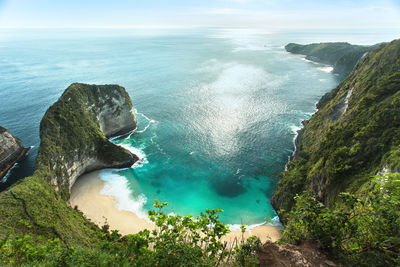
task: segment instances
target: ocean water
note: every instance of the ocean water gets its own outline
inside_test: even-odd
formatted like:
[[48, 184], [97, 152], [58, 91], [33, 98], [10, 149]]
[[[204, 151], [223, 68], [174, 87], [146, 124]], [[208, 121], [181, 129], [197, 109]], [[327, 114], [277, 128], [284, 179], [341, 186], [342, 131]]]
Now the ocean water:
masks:
[[221, 220], [232, 225], [242, 224], [254, 225], [264, 223], [264, 217], [276, 217], [269, 200], [275, 188], [278, 178], [294, 148], [293, 140], [303, 120], [309, 118], [315, 111], [315, 104], [323, 94], [335, 87], [344, 78], [333, 74], [330, 67], [308, 61], [301, 57], [285, 52], [284, 45], [290, 42], [306, 43], [328, 41], [347, 41], [360, 44], [372, 44], [397, 38], [392, 32], [350, 31], [326, 31], [278, 32], [244, 29], [118, 30], [0, 30], [0, 124], [20, 137], [25, 146], [34, 146], [27, 158], [20, 162], [1, 185], [2, 191], [14, 182], [31, 174], [39, 142], [39, 123], [46, 110], [72, 82], [104, 84], [118, 84], [126, 88], [133, 101], [138, 121], [138, 129], [130, 134], [111, 140], [140, 155], [141, 160], [129, 169], [117, 170], [103, 170], [100, 177], [106, 182], [102, 193], [116, 196], [119, 208], [133, 211], [144, 218], [155, 198], [168, 202], [167, 213], [198, 215], [204, 209], [222, 208]]

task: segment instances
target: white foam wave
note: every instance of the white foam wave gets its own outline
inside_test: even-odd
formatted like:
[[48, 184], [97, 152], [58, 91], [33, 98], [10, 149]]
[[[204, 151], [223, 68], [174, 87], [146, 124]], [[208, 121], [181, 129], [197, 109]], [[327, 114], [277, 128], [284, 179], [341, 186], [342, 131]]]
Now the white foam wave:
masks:
[[99, 173], [99, 177], [104, 181], [104, 187], [100, 193], [104, 195], [113, 196], [116, 200], [116, 208], [120, 210], [125, 210], [130, 211], [134, 213], [139, 217], [143, 219], [147, 219], [147, 213], [144, 208], [144, 206], [147, 202], [147, 198], [142, 194], [138, 195], [136, 198], [132, 196], [132, 192], [130, 190], [128, 186], [128, 182], [125, 177], [119, 175], [115, 173], [111, 168], [107, 170], [103, 170]]
[[137, 114], [141, 115], [143, 117], [147, 120], [150, 121], [154, 121], [148, 117], [144, 114], [137, 111], [137, 109], [134, 109], [134, 113]]
[[135, 132], [139, 133], [142, 133], [146, 131], [149, 127], [151, 123], [155, 123], [155, 120], [151, 120], [153, 119], [149, 120], [149, 122], [143, 130], [137, 131]]
[[[275, 216], [275, 217], [271, 219], [270, 223], [262, 223], [249, 225], [245, 225], [246, 232], [247, 231], [249, 231], [257, 227], [266, 225], [273, 226], [282, 226], [281, 222], [280, 221], [278, 216]], [[241, 224], [228, 224], [230, 231], [241, 231]]]
[[5, 176], [4, 176], [2, 180], [0, 180], [0, 183], [4, 183], [6, 182], [13, 171], [13, 170], [17, 168], [19, 164], [17, 163], [15, 163], [7, 172]]
[[315, 63], [314, 64], [316, 63], [312, 61], [307, 59], [306, 56], [302, 55], [300, 55], [298, 56], [302, 59], [301, 60], [311, 63]]
[[139, 168], [148, 163], [149, 163], [148, 159], [147, 159], [146, 155], [143, 151], [139, 149], [134, 147], [127, 144], [118, 144], [118, 145], [123, 147], [129, 151], [134, 154], [139, 158], [131, 167], [132, 168]]
[[137, 128], [137, 126], [135, 129], [131, 131], [127, 137], [124, 139], [130, 139], [131, 135], [135, 132], [136, 132]]
[[[19, 167], [19, 163], [18, 162], [16, 163], [8, 170], [6, 174], [3, 178], [4, 179], [1, 179], [0, 183], [4, 183], [6, 182], [13, 171], [15, 169]], [[29, 153], [30, 153], [31, 149], [35, 147], [36, 146], [30, 146], [30, 149], [26, 152], [25, 156], [26, 158]]]
[[333, 67], [329, 66], [325, 66], [323, 67], [319, 67], [316, 69], [320, 70], [324, 72], [331, 73], [333, 71]]
[[289, 126], [291, 130], [294, 134], [297, 134], [298, 130], [299, 130], [302, 128], [296, 125], [292, 125], [290, 126]]
[[[150, 124], [155, 123], [156, 121], [152, 119], [151, 119], [144, 114], [137, 111], [138, 110], [134, 108], [133, 110], [132, 108], [133, 113], [141, 116], [147, 120], [148, 122], [148, 123], [143, 130], [138, 130], [138, 127], [137, 127], [124, 139], [130, 139], [133, 133], [143, 133], [149, 128]], [[111, 139], [114, 140], [120, 137], [121, 136]]]
[[128, 139], [137, 129], [137, 126], [136, 128], [131, 131], [131, 132], [116, 136], [109, 138], [110, 141], [113, 141], [118, 139], [128, 134], [128, 137], [124, 139]]

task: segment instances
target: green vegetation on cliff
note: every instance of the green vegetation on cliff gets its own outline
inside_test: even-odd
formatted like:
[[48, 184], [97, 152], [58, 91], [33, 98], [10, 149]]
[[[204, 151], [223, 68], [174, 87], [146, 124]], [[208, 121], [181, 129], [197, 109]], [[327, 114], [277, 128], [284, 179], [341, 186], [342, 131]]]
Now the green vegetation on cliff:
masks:
[[[115, 103], [114, 98], [123, 101], [123, 105], [127, 106], [128, 112], [131, 116], [131, 128], [127, 128], [125, 132], [133, 130], [136, 125], [136, 119], [132, 113], [132, 103], [125, 89], [117, 85], [91, 85], [75, 83], [68, 87], [58, 101], [49, 108], [41, 121], [40, 130], [41, 143], [36, 161], [35, 169], [41, 171], [48, 182], [57, 188], [66, 200], [69, 196], [69, 190], [72, 185], [70, 180], [88, 171], [110, 167], [130, 167], [137, 158], [125, 149], [110, 142], [100, 128], [102, 123], [101, 115], [106, 111], [112, 113], [116, 117], [121, 115], [121, 107]], [[116, 129], [115, 133], [120, 134], [120, 129]], [[121, 129], [126, 128], [122, 124]]]
[[[156, 201], [154, 205], [156, 211], [149, 211], [149, 218], [157, 225], [157, 229], [152, 231], [144, 230], [136, 234], [122, 236], [115, 230], [109, 231], [107, 224], [93, 233], [97, 239], [99, 243], [87, 245], [77, 242], [72, 245], [66, 245], [58, 238], [47, 239], [27, 234], [15, 236], [8, 234], [0, 239], [0, 264], [14, 266], [26, 265], [31, 266], [211, 266], [255, 266], [258, 262], [257, 254], [261, 249], [261, 242], [254, 237], [242, 241], [234, 247], [229, 247], [220, 240], [230, 230], [218, 220], [220, 210], [208, 210], [195, 218], [189, 215], [183, 217], [178, 215], [166, 215], [161, 209], [167, 204]], [[26, 221], [23, 225], [27, 228], [32, 226]]]
[[296, 243], [300, 240], [316, 240], [319, 244], [320, 248], [328, 252], [347, 266], [397, 266], [400, 262], [400, 173], [374, 177], [373, 184], [368, 192], [361, 194], [341, 193], [333, 209], [321, 204], [310, 192], [305, 192], [301, 195], [295, 196], [296, 204], [291, 212], [287, 214], [288, 221], [282, 238], [280, 242]]
[[[121, 147], [115, 145], [108, 140], [100, 129], [98, 116], [105, 109], [116, 105], [112, 102], [113, 98], [123, 99], [129, 108], [128, 112], [133, 125], [137, 124], [135, 118], [131, 112], [132, 104], [130, 99], [123, 87], [111, 85], [99, 86], [74, 83], [69, 87], [55, 104], [49, 108], [42, 120], [40, 129], [41, 143], [37, 157], [34, 175], [22, 180], [7, 190], [0, 193], [0, 235], [21, 235], [29, 233], [34, 237], [57, 238], [67, 245], [78, 244], [89, 246], [96, 246], [100, 241], [97, 234], [100, 230], [96, 226], [85, 219], [81, 213], [69, 207], [66, 201], [68, 197], [71, 176], [78, 173], [75, 168], [79, 167], [81, 171], [87, 171], [93, 168], [129, 166], [135, 162], [136, 157]], [[85, 160], [91, 162], [100, 162], [100, 164], [88, 165], [79, 165]]]
[[[310, 238], [318, 240], [324, 247], [334, 253], [340, 252], [348, 262], [352, 260], [351, 254], [357, 258], [357, 264], [364, 265], [376, 258], [375, 265], [393, 264], [399, 259], [400, 233], [398, 226], [400, 213], [398, 190], [398, 176], [393, 182], [387, 181], [388, 185], [376, 185], [375, 175], [381, 172], [398, 172], [400, 167], [400, 40], [396, 40], [388, 44], [382, 45], [365, 58], [350, 75], [333, 90], [322, 98], [318, 106], [319, 110], [304, 125], [298, 136], [296, 153], [293, 160], [288, 164], [288, 169], [282, 175], [272, 200], [273, 205], [278, 211], [283, 222], [287, 223], [288, 227], [285, 233], [286, 239], [293, 241], [297, 238]], [[382, 190], [392, 184], [389, 190], [382, 193]]]
[[321, 63], [331, 65], [334, 67], [334, 72], [345, 75], [349, 74], [354, 68], [360, 59], [368, 53], [372, 51], [377, 48], [379, 44], [371, 46], [352, 45], [348, 43], [340, 42], [334, 43], [316, 43], [305, 45], [291, 43], [285, 46], [286, 50], [291, 53], [305, 55], [307, 59]]
[[307, 188], [311, 188], [321, 201], [329, 205], [333, 205], [339, 193], [345, 191], [354, 192], [367, 190], [370, 177], [376, 174], [385, 167], [394, 171], [399, 168], [400, 127], [400, 39], [389, 44], [383, 45], [370, 54], [351, 74], [323, 99], [325, 103], [320, 103], [318, 112], [309, 120], [304, 122], [304, 129], [300, 132], [295, 160], [290, 162], [279, 183], [274, 198], [274, 202], [278, 208], [289, 210], [293, 204], [293, 197], [298, 193]]

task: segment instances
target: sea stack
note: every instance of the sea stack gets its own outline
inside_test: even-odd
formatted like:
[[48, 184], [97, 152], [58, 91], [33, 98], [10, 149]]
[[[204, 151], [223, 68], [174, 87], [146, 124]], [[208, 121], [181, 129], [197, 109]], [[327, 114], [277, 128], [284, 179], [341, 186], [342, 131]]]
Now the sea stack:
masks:
[[68, 87], [59, 99], [48, 109], [41, 122], [40, 127], [41, 142], [36, 162], [36, 173], [40, 172], [61, 194], [67, 200], [71, 187], [79, 176], [90, 171], [106, 168], [118, 168], [129, 167], [139, 159], [127, 150], [110, 142], [107, 138], [128, 133], [136, 128], [137, 121], [132, 111], [133, 107], [130, 97], [123, 87], [116, 85], [91, 85], [79, 83], [74, 83]]
[[19, 139], [11, 134], [8, 130], [0, 126], [0, 181], [8, 172], [18, 161], [22, 159], [30, 148], [24, 148], [21, 143]]

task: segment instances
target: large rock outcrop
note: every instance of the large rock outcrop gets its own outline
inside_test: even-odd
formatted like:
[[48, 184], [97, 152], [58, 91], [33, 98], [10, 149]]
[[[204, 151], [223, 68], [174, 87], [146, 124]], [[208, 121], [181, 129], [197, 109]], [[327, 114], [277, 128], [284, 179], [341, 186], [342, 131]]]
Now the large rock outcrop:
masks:
[[107, 138], [113, 136], [123, 134], [136, 129], [136, 119], [132, 111], [132, 103], [125, 89], [117, 85], [92, 85], [75, 83], [68, 87], [59, 99], [48, 110], [41, 121], [40, 128], [41, 143], [36, 161], [35, 169], [47, 174], [45, 179], [52, 185], [66, 198], [68, 198], [70, 189], [78, 177], [84, 173], [98, 169], [130, 167], [138, 158], [127, 150], [110, 142]]
[[336, 73], [344, 75], [348, 75], [354, 68], [358, 62], [362, 59], [369, 53], [375, 49], [380, 45], [378, 44], [370, 46], [352, 45], [348, 43], [342, 42], [334, 42], [332, 43], [316, 43], [305, 45], [291, 43], [285, 46], [286, 50], [291, 53], [305, 55], [307, 59], [317, 62], [325, 64], [332, 65], [334, 69], [332, 70]]
[[29, 149], [22, 146], [21, 142], [18, 138], [14, 136], [6, 129], [0, 126], [0, 180], [6, 175], [11, 168], [15, 165], [17, 161], [21, 160], [25, 155]]
[[138, 158], [125, 149], [110, 142], [107, 137], [122, 134], [136, 128], [136, 120], [132, 110], [132, 103], [125, 89], [117, 85], [91, 85], [75, 83], [68, 87], [59, 99], [47, 111], [41, 122], [40, 130], [41, 142], [36, 162], [35, 171], [32, 176], [27, 177], [0, 193], [0, 235], [13, 234], [29, 234], [34, 237], [58, 238], [67, 245], [79, 244], [91, 247], [102, 243], [100, 229], [88, 220], [78, 211], [70, 207], [67, 203], [70, 188], [78, 176], [85, 172], [101, 168], [130, 167]]
[[284, 172], [272, 199], [272, 203], [275, 209], [283, 209], [289, 212], [294, 203], [293, 197], [297, 194], [301, 194], [304, 190], [311, 190], [320, 201], [329, 206], [334, 206], [339, 192], [360, 192], [367, 190], [372, 177], [384, 169], [400, 170], [400, 40], [396, 40], [388, 44], [384, 44], [372, 52], [360, 62], [352, 73], [332, 91], [323, 97], [318, 105], [319, 111], [312, 116], [310, 120], [304, 122], [304, 129], [299, 133], [295, 157], [288, 165], [288, 170]]

